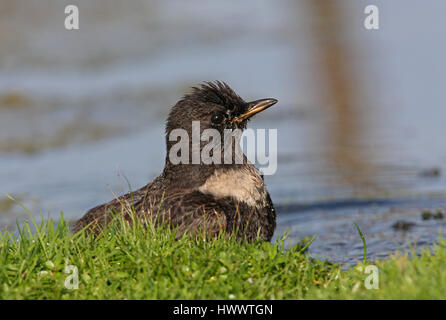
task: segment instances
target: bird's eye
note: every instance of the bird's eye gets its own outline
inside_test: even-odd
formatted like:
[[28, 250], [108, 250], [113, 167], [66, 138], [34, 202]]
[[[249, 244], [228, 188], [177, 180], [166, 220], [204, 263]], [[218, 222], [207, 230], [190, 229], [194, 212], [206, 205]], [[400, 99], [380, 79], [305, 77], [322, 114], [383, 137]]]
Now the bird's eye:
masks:
[[219, 124], [224, 120], [225, 116], [221, 113], [214, 113], [211, 118], [211, 122], [214, 124]]

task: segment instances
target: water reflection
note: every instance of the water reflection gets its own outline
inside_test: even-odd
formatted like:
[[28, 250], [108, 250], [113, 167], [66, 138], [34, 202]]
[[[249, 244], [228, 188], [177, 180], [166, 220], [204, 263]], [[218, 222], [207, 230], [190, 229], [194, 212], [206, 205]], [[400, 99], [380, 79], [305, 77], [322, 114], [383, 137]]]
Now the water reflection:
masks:
[[367, 120], [368, 116], [365, 109], [357, 106], [361, 104], [369, 105], [359, 93], [367, 91], [366, 83], [361, 82], [360, 71], [356, 69], [354, 63], [356, 50], [353, 46], [359, 43], [352, 41], [345, 41], [348, 37], [345, 31], [349, 26], [344, 22], [349, 20], [345, 8], [345, 4], [338, 1], [329, 1], [318, 0], [314, 1], [307, 1], [306, 6], [309, 10], [313, 43], [313, 68], [316, 73], [318, 92], [323, 103], [328, 110], [328, 116], [329, 120], [321, 130], [325, 136], [324, 155], [328, 161], [330, 166], [336, 170], [340, 185], [347, 183], [364, 193], [370, 188], [377, 189], [376, 173], [372, 165], [374, 152], [379, 153], [379, 150], [375, 150], [366, 156], [361, 149], [362, 142], [373, 127], [368, 126]]

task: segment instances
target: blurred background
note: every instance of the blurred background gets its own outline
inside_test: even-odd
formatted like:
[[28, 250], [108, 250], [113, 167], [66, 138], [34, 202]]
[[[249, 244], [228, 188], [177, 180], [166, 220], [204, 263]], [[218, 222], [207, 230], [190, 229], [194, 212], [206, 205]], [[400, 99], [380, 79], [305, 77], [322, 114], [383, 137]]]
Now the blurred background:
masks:
[[[61, 210], [70, 221], [81, 217], [87, 209], [128, 191], [127, 178], [133, 189], [139, 188], [161, 172], [164, 162], [164, 122], [170, 109], [189, 88], [204, 81], [225, 80], [245, 101], [274, 96], [280, 103], [249, 123], [254, 128], [274, 128], [278, 130], [278, 171], [265, 179], [278, 213], [277, 237], [288, 231], [290, 243], [319, 233], [309, 250], [313, 256], [346, 263], [362, 258], [362, 243], [354, 227], [355, 221], [365, 233], [371, 258], [381, 258], [410, 244], [428, 245], [434, 242], [446, 224], [443, 215], [446, 205], [446, 180], [443, 174], [446, 165], [446, 107], [444, 101], [446, 65], [445, 20], [446, 2], [439, 0], [304, 0], [184, 1], [126, 0], [69, 0], [0, 0], [0, 228], [11, 229], [26, 218], [26, 212], [4, 195], [9, 194], [25, 205], [35, 217], [59, 217]], [[65, 6], [70, 4], [79, 6], [80, 30], [69, 31], [64, 28]], [[364, 29], [365, 7], [372, 4], [379, 8], [379, 30]]]

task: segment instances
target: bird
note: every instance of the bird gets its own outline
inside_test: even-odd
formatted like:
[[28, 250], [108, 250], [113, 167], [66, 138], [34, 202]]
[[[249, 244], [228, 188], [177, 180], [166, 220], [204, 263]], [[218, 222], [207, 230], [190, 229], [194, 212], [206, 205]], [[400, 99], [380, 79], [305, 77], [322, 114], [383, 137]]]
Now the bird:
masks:
[[[267, 109], [277, 103], [277, 99], [269, 98], [245, 102], [225, 81], [204, 82], [191, 88], [172, 108], [167, 118], [165, 129], [166, 141], [166, 153], [165, 164], [161, 174], [148, 184], [137, 190], [128, 193], [91, 209], [75, 223], [73, 230], [76, 233], [83, 230], [88, 234], [98, 235], [117, 215], [128, 221], [132, 220], [128, 207], [141, 220], [154, 222], [158, 226], [162, 223], [166, 223], [172, 228], [176, 228], [176, 238], [189, 234], [197, 236], [201, 234], [211, 237], [217, 237], [221, 232], [249, 242], [259, 241], [271, 241], [276, 225], [276, 213], [269, 193], [266, 188], [263, 175], [247, 158], [243, 151], [241, 161], [224, 161], [224, 150], [239, 145], [241, 137], [235, 138], [233, 145], [223, 142], [225, 130], [246, 130], [248, 121], [256, 114]], [[192, 148], [193, 121], [199, 121], [201, 135], [205, 129], [212, 129], [221, 134], [220, 146], [224, 149], [216, 157], [215, 163], [204, 162], [203, 158], [193, 162], [192, 155], [187, 155], [184, 162], [172, 161], [172, 153], [178, 140], [172, 140], [170, 136], [176, 128], [188, 133], [187, 145]], [[202, 152], [206, 145], [202, 140], [198, 145]]]

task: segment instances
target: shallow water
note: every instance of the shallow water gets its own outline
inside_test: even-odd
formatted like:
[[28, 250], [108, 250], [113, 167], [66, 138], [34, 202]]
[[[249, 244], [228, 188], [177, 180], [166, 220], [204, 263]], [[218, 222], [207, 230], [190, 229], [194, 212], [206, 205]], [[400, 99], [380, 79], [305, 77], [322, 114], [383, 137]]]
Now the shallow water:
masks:
[[[444, 91], [446, 45], [442, 13], [446, 3], [437, 1], [401, 1], [375, 1], [381, 11], [381, 30], [371, 33], [362, 27], [364, 2], [342, 1], [342, 11], [347, 18], [340, 38], [352, 48], [349, 64], [358, 75], [354, 112], [340, 112], [319, 98], [321, 85], [315, 75], [317, 68], [315, 34], [310, 31], [311, 19], [307, 2], [285, 1], [230, 1], [213, 5], [191, 0], [185, 8], [181, 2], [128, 1], [128, 5], [105, 6], [105, 2], [83, 3], [81, 29], [74, 33], [63, 30], [59, 17], [64, 6], [48, 1], [30, 11], [28, 1], [5, 1], [0, 7], [0, 48], [0, 194], [11, 194], [25, 204], [34, 215], [57, 217], [61, 210], [68, 219], [77, 219], [88, 209], [128, 190], [126, 177], [134, 189], [148, 182], [161, 171], [164, 159], [164, 121], [170, 108], [189, 87], [205, 80], [225, 80], [245, 99], [276, 97], [280, 103], [250, 122], [253, 128], [276, 128], [278, 132], [278, 171], [265, 179], [278, 213], [277, 238], [288, 230], [291, 243], [318, 233], [310, 248], [311, 255], [344, 263], [362, 259], [363, 247], [353, 223], [357, 222], [366, 237], [370, 258], [381, 258], [412, 243], [422, 246], [432, 244], [441, 232], [446, 220], [421, 220], [422, 210], [446, 210], [446, 157]], [[3, 195], [0, 204], [0, 225], [13, 229], [16, 219], [23, 220], [27, 214], [18, 206], [10, 204]], [[399, 220], [416, 224], [407, 231], [399, 231], [391, 227]]]

